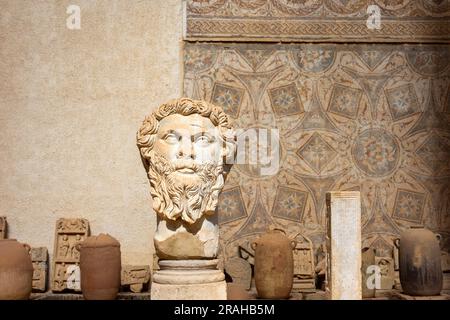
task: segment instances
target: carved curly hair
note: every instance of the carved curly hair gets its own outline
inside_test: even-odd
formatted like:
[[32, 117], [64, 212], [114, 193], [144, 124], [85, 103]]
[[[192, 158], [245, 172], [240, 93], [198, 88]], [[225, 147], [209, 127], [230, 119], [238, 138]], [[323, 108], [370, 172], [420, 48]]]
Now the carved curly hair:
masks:
[[137, 144], [144, 159], [148, 158], [149, 153], [153, 148], [156, 138], [156, 134], [159, 128], [159, 121], [170, 115], [179, 114], [186, 116], [193, 114], [200, 114], [201, 116], [209, 118], [213, 125], [219, 128], [220, 134], [224, 142], [228, 144], [234, 142], [234, 135], [229, 118], [221, 108], [204, 101], [187, 98], [181, 98], [168, 101], [168, 102], [159, 106], [157, 110], [145, 118], [137, 134]]

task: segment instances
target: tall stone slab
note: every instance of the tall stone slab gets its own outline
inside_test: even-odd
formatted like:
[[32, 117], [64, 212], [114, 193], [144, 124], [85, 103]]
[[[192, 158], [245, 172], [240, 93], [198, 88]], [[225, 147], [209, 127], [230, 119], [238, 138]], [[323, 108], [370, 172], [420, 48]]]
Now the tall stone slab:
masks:
[[62, 218], [57, 220], [56, 225], [54, 250], [53, 253], [53, 261], [51, 289], [54, 292], [72, 291], [81, 292], [80, 277], [80, 269], [79, 265], [80, 261], [80, 253], [77, 248], [77, 244], [83, 242], [89, 235], [89, 223], [87, 219], [70, 219]]
[[38, 247], [36, 248], [31, 248], [31, 256], [33, 267], [32, 290], [35, 292], [45, 292], [47, 287], [48, 262], [48, 251], [46, 247]]
[[327, 245], [328, 257], [327, 286], [332, 300], [358, 300], [362, 298], [361, 274], [361, 206], [360, 193], [357, 191], [335, 191], [326, 193], [327, 209]]

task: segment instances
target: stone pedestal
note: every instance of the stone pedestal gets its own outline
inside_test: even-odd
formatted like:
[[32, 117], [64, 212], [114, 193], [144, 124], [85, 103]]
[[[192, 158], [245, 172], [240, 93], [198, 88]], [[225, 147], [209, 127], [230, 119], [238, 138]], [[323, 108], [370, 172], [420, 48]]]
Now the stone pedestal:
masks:
[[217, 269], [218, 259], [211, 260], [159, 260], [159, 270], [155, 273], [153, 277], [151, 289], [151, 300], [227, 300], [227, 291], [225, 277], [222, 271]]
[[327, 238], [327, 250], [328, 254], [327, 275], [327, 288], [330, 292], [331, 299], [336, 300], [357, 300], [362, 299], [361, 270], [361, 216], [360, 193], [353, 191], [346, 192], [328, 192], [326, 196], [327, 202], [327, 225], [328, 229]]
[[171, 284], [166, 284], [152, 283], [151, 294], [151, 299], [154, 300], [227, 300], [226, 287], [226, 281], [221, 281], [219, 282], [200, 284], [181, 284], [177, 285]]

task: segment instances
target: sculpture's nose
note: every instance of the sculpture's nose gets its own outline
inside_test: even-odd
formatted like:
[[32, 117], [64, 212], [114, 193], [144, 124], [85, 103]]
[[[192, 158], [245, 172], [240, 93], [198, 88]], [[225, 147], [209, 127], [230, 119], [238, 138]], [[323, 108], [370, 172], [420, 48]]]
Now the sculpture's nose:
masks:
[[181, 141], [178, 152], [177, 156], [179, 157], [177, 158], [182, 158], [195, 159], [195, 155], [192, 141], [190, 140], [192, 139], [183, 138]]

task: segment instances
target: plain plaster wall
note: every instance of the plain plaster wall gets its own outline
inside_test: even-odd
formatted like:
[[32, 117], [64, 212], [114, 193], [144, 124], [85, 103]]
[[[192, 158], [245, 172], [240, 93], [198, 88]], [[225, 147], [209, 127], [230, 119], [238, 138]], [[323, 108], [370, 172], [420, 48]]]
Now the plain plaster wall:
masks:
[[[0, 0], [0, 215], [8, 217], [8, 238], [15, 238], [34, 247], [45, 246], [52, 255], [56, 219], [63, 217], [89, 219], [92, 234], [108, 233], [120, 240], [123, 264], [152, 264], [153, 238], [156, 221], [151, 205], [148, 181], [136, 147], [135, 134], [145, 116], [155, 107], [169, 99], [179, 97], [181, 93], [182, 48], [182, 0], [108, 0], [34, 1]], [[81, 8], [81, 30], [71, 30], [66, 27], [67, 7], [72, 3]]]

